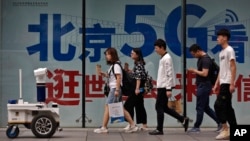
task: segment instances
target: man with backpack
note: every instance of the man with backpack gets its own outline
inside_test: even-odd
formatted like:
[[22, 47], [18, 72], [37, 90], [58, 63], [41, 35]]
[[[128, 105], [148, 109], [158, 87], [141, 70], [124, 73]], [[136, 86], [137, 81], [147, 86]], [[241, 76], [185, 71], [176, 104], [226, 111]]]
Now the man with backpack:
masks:
[[204, 112], [209, 116], [217, 123], [218, 127], [216, 131], [220, 131], [221, 127], [222, 127], [214, 111], [210, 108], [209, 103], [209, 96], [212, 90], [212, 82], [213, 80], [211, 79], [215, 73], [213, 68], [213, 62], [211, 58], [203, 51], [199, 45], [195, 44], [193, 44], [190, 48], [189, 50], [193, 57], [198, 58], [197, 65], [197, 69], [191, 68], [188, 69], [188, 71], [196, 74], [196, 84], [197, 90], [196, 95], [197, 99], [196, 100], [196, 112], [197, 110], [196, 118], [196, 122], [194, 123], [194, 127], [189, 130], [188, 129], [188, 133], [199, 133], [200, 131], [200, 126], [202, 123]]

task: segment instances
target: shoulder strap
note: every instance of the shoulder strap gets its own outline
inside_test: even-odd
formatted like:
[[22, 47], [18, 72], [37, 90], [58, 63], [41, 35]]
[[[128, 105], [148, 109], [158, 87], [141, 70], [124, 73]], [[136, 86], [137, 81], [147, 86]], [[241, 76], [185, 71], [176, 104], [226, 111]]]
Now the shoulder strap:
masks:
[[120, 63], [119, 62], [115, 62], [112, 67], [111, 69], [116, 79], [117, 79], [115, 74], [114, 71], [114, 65], [117, 64], [121, 67], [121, 70], [123, 70], [123, 69]]
[[214, 58], [212, 58], [207, 54], [208, 57], [211, 61], [211, 67], [213, 64], [216, 68], [217, 69], [219, 70], [219, 67], [217, 63], [216, 63]]

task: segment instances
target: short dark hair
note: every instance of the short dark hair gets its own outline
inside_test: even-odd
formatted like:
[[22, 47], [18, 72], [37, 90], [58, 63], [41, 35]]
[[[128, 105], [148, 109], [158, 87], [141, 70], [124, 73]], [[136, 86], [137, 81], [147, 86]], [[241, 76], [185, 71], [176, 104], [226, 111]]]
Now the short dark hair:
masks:
[[166, 50], [166, 42], [162, 39], [157, 39], [154, 44], [154, 46], [157, 46], [161, 48], [165, 48], [163, 49]]
[[231, 35], [229, 30], [225, 28], [220, 29], [217, 33], [217, 36], [222, 35], [222, 36], [226, 36], [229, 41], [231, 36]]
[[194, 44], [190, 46], [192, 47], [189, 48], [189, 52], [193, 52], [202, 51], [202, 49], [198, 44]]

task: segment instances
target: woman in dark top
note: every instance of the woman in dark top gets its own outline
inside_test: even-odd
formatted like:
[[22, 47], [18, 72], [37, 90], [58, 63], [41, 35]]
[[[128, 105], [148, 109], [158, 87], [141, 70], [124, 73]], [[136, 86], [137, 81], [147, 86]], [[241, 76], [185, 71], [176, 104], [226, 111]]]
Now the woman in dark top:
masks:
[[[131, 57], [134, 61], [134, 67], [131, 73], [132, 78], [134, 78], [136, 82], [135, 90], [134, 93], [129, 94], [129, 95], [124, 105], [125, 109], [129, 112], [132, 118], [134, 117], [134, 109], [135, 107], [136, 114], [136, 118], [137, 124], [142, 124], [141, 130], [147, 130], [147, 116], [146, 111], [144, 105], [144, 88], [146, 77], [145, 67], [144, 66], [145, 64], [142, 53], [140, 48], [134, 48], [131, 52]], [[124, 128], [125, 130], [130, 126], [128, 126]]]

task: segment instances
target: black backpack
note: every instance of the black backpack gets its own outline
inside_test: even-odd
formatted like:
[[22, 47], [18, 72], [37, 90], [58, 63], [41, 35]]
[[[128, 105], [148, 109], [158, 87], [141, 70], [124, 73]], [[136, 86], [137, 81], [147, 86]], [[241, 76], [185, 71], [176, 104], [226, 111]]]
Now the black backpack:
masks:
[[[136, 86], [136, 80], [131, 77], [128, 72], [126, 72], [123, 68], [120, 63], [116, 62], [115, 64], [117, 64], [121, 67], [122, 71], [122, 81], [123, 85], [121, 87], [122, 93], [124, 96], [128, 96], [133, 93], [134, 93]], [[114, 73], [114, 67], [113, 65], [112, 69], [113, 75]]]
[[147, 73], [149, 72], [146, 72], [146, 79], [144, 88], [146, 93], [150, 93], [152, 91], [153, 87], [153, 81], [152, 77]]
[[211, 60], [211, 65], [209, 69], [209, 75], [208, 75], [210, 80], [213, 86], [216, 82], [217, 78], [219, 74], [219, 69], [220, 69], [218, 65], [215, 61], [213, 57], [212, 59], [210, 56], [208, 56]]

